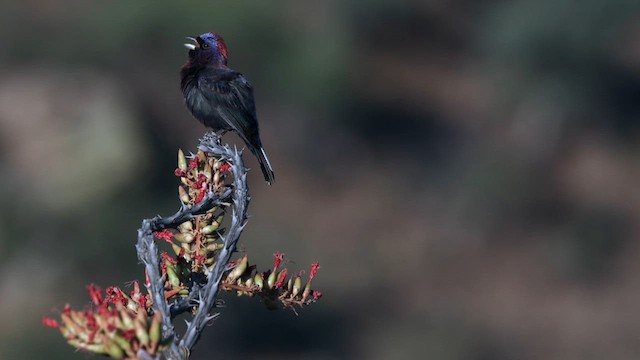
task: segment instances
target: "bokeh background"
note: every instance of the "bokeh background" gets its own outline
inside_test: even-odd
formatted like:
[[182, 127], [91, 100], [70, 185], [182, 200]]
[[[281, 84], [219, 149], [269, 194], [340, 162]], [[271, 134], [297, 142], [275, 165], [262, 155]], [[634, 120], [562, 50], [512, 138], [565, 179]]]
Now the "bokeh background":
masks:
[[[214, 30], [226, 37], [232, 67], [244, 73], [255, 86], [262, 137], [277, 174], [275, 186], [267, 187], [257, 170], [250, 174], [252, 216], [241, 242], [253, 261], [267, 268], [275, 251], [285, 252], [292, 270], [318, 260], [323, 265], [315, 284], [325, 295], [321, 302], [294, 314], [290, 311], [268, 311], [255, 299], [225, 296], [227, 307], [195, 348], [194, 359], [637, 359], [640, 344], [640, 2], [623, 0], [399, 1], [103, 1], [26, 1], [3, 2], [0, 14], [0, 144], [0, 346], [3, 359], [87, 359], [87, 355], [73, 352], [56, 331], [40, 326], [42, 315], [54, 315], [68, 302], [78, 308], [87, 303], [86, 284], [120, 285], [142, 276], [133, 245], [142, 218], [173, 213], [178, 206], [174, 173], [176, 148], [193, 149], [205, 129], [184, 110], [177, 72], [185, 60], [184, 37]], [[247, 156], [248, 166], [258, 169], [256, 160]]]

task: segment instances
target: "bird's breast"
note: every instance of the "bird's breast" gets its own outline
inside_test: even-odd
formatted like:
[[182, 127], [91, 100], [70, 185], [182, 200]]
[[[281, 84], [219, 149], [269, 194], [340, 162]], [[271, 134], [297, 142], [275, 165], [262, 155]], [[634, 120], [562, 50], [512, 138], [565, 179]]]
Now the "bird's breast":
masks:
[[197, 77], [184, 77], [182, 84], [182, 89], [186, 106], [196, 118], [206, 126], [211, 128], [215, 131], [221, 130], [226, 128], [225, 124], [221, 122], [215, 108], [215, 104], [206, 96], [206, 90], [202, 89], [198, 86], [198, 82]]
[[196, 81], [195, 85], [193, 82], [182, 88], [183, 92], [186, 106], [199, 118], [198, 114], [205, 115], [212, 110], [210, 102], [207, 99], [203, 91], [199, 89]]

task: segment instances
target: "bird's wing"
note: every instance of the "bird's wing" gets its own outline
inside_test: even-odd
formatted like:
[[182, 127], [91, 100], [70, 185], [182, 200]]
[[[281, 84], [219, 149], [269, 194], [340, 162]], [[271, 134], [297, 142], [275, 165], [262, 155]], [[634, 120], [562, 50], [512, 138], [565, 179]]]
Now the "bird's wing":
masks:
[[244, 140], [252, 145], [258, 146], [261, 144], [252, 144], [254, 140], [258, 128], [253, 90], [251, 84], [246, 80], [242, 74], [234, 71], [217, 72], [208, 76], [201, 76], [199, 79], [199, 85], [204, 91], [203, 92], [220, 117], [226, 121], [230, 127], [234, 129]]

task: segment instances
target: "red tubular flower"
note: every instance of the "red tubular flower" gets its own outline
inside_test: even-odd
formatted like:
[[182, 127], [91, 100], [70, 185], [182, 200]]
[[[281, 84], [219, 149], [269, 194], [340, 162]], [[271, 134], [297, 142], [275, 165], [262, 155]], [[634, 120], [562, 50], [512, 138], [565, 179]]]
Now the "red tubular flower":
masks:
[[130, 297], [134, 298], [135, 297], [139, 295], [141, 295], [140, 292], [140, 288], [139, 284], [137, 280], [134, 280], [132, 286], [133, 284], [133, 289], [130, 294]]
[[108, 306], [101, 306], [97, 308], [97, 312], [99, 315], [104, 317], [107, 318], [111, 316], [111, 312], [108, 308]]
[[222, 164], [220, 168], [220, 172], [223, 173], [228, 171], [231, 167], [232, 166], [228, 163], [226, 162]]
[[177, 260], [176, 260], [170, 256], [165, 252], [161, 253], [161, 255], [165, 260], [166, 260], [174, 265], [178, 264], [177, 263]]
[[174, 175], [177, 177], [182, 177], [186, 175], [185, 171], [179, 168], [176, 168], [174, 171]]
[[59, 328], [59, 323], [55, 320], [48, 317], [43, 317], [42, 322], [43, 325], [48, 327], [55, 328]]
[[206, 183], [208, 179], [206, 175], [202, 173], [199, 173], [196, 181], [193, 186], [194, 189], [199, 189], [204, 188], [206, 187]]
[[275, 272], [283, 260], [284, 258], [284, 253], [279, 252], [275, 252], [277, 253], [274, 253], [274, 272]]
[[193, 157], [189, 162], [189, 170], [193, 170], [197, 168], [199, 164], [199, 161], [197, 157]]
[[206, 193], [206, 188], [202, 188], [199, 193], [196, 199], [195, 200], [195, 204], [197, 204], [201, 202], [204, 197]]
[[322, 293], [320, 291], [314, 290], [313, 289], [312, 295], [315, 300], [318, 300], [322, 297]]
[[140, 295], [138, 299], [138, 301], [140, 305], [141, 308], [147, 310], [147, 297], [143, 295]]
[[173, 232], [170, 231], [172, 230], [166, 229], [163, 230], [158, 232], [154, 232], [154, 236], [159, 239], [162, 239], [170, 243], [171, 243], [171, 240], [174, 236]]
[[89, 310], [84, 311], [85, 324], [85, 328], [90, 331], [88, 338], [88, 342], [91, 343], [95, 337], [95, 336], [99, 329], [96, 319], [93, 312]]
[[106, 301], [113, 304], [120, 303], [124, 305], [127, 305], [128, 301], [121, 290], [117, 287], [111, 286], [113, 287], [108, 287], [106, 290], [107, 297]]
[[94, 284], [90, 284], [87, 288], [93, 303], [98, 306], [102, 304], [104, 300], [102, 295], [102, 291], [100, 287], [99, 287]]
[[281, 287], [284, 284], [288, 271], [289, 270], [285, 269], [279, 274], [279, 276], [274, 286], [275, 289], [277, 289]]
[[131, 330], [124, 331], [122, 334], [125, 339], [129, 342], [134, 342], [132, 341], [137, 340], [136, 338], [136, 334], [134, 329], [129, 329]]
[[319, 263], [316, 262], [311, 264], [311, 268], [309, 276], [309, 281], [313, 280], [314, 276], [315, 277], [318, 270], [320, 268]]

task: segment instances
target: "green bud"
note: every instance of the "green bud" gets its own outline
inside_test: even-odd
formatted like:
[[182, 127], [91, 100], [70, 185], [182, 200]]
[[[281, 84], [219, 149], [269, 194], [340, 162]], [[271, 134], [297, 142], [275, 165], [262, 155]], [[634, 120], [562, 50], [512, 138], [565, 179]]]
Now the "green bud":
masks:
[[216, 242], [219, 238], [218, 234], [216, 233], [209, 235], [205, 235], [204, 243], [212, 243]]
[[65, 327], [64, 326], [60, 326], [59, 329], [61, 333], [65, 339], [72, 338], [73, 338], [73, 334]]
[[83, 324], [85, 319], [83, 315], [80, 313], [75, 311], [71, 311], [69, 315], [74, 324]]
[[256, 273], [254, 277], [254, 281], [255, 285], [258, 290], [262, 290], [264, 284], [264, 280], [262, 274], [258, 273]]
[[185, 243], [189, 243], [193, 242], [195, 238], [193, 234], [191, 233], [186, 233], [183, 235], [183, 239]]
[[117, 334], [113, 336], [114, 343], [111, 343], [105, 344], [108, 348], [110, 344], [114, 345], [117, 345], [117, 347], [125, 351], [131, 351], [131, 344], [125, 338]]
[[209, 235], [216, 231], [218, 226], [212, 225], [206, 225], [208, 226], [204, 226], [201, 230], [202, 233], [206, 235]]
[[209, 179], [211, 179], [212, 173], [212, 168], [208, 161], [203, 170], [203, 174]]
[[293, 284], [292, 291], [292, 295], [290, 296], [294, 297], [298, 295], [299, 294], [302, 287], [302, 281], [300, 276], [296, 276]]
[[223, 212], [219, 214], [215, 219], [215, 223], [219, 226], [222, 222], [224, 219], [225, 213]]
[[[61, 317], [62, 320], [65, 325], [65, 327], [72, 336], [81, 336], [84, 332], [83, 328], [81, 327], [69, 316], [62, 314]], [[70, 313], [73, 315], [75, 312]]]
[[124, 357], [124, 351], [117, 345], [113, 343], [112, 343], [105, 345], [106, 347], [106, 353], [111, 357], [115, 359], [119, 359]]
[[178, 234], [174, 234], [174, 239], [181, 243], [185, 243], [186, 242], [184, 238], [184, 234], [182, 233], [176, 233]]
[[214, 233], [218, 230], [224, 219], [224, 213], [220, 213], [216, 218], [212, 220], [210, 219], [208, 224], [204, 224], [202, 228], [201, 227], [201, 232], [206, 235], [210, 235], [215, 234], [216, 239], [218, 234]]
[[213, 243], [206, 246], [206, 250], [210, 252], [214, 252], [214, 251], [222, 249], [224, 246], [224, 244], [220, 243]]
[[182, 170], [182, 171], [186, 171], [188, 170], [188, 166], [186, 158], [182, 149], [179, 149], [178, 152], [178, 168]]
[[171, 246], [176, 255], [179, 255], [181, 251], [181, 247], [177, 245], [172, 243]]
[[157, 349], [161, 339], [161, 326], [162, 318], [160, 313], [156, 312], [154, 315], [149, 328], [149, 334], [150, 346], [149, 351], [151, 354], [155, 353]]
[[[135, 326], [135, 330], [136, 336], [144, 347], [148, 347], [149, 345], [150, 338], [146, 328], [146, 321], [143, 323], [139, 321], [136, 321]], [[146, 319], [146, 315], [144, 315], [145, 317]]]
[[182, 186], [178, 186], [179, 197], [182, 203], [185, 204], [187, 204], [191, 201], [187, 192]]
[[127, 309], [133, 311], [137, 311], [139, 307], [137, 303], [131, 299], [128, 299], [126, 306]]
[[148, 317], [146, 312], [144, 311], [139, 311], [135, 314], [137, 315], [136, 319], [136, 323], [141, 323], [146, 330], [148, 322]]
[[183, 232], [188, 232], [192, 230], [193, 230], [193, 225], [192, 221], [187, 221], [179, 225], [180, 231]]
[[307, 282], [307, 283], [305, 286], [302, 296], [302, 301], [305, 301], [311, 293], [311, 282]]
[[199, 162], [206, 162], [206, 157], [205, 153], [201, 150], [198, 150], [197, 155]]
[[120, 319], [124, 328], [129, 329], [133, 327], [133, 320], [129, 312], [130, 311], [123, 310], [119, 311]]
[[246, 271], [248, 264], [248, 257], [245, 255], [240, 261], [235, 268], [231, 271], [227, 277], [227, 281], [230, 283], [233, 282], [241, 276]]
[[173, 264], [172, 264], [167, 261], [166, 263], [167, 265], [166, 271], [169, 282], [173, 288], [176, 288], [180, 286], [180, 280], [176, 272], [176, 270]]
[[267, 280], [267, 288], [269, 289], [273, 289], [274, 286], [277, 279], [276, 276], [277, 276], [275, 272], [271, 272], [268, 277]]
[[100, 354], [106, 354], [111, 357], [117, 359], [123, 358], [125, 355], [123, 350], [116, 344], [112, 342], [97, 344], [86, 344], [81, 346], [73, 345], [88, 350], [88, 351]]
[[[185, 261], [190, 262], [192, 258], [191, 257], [190, 251], [189, 249], [185, 249], [183, 256], [185, 260]], [[183, 244], [183, 250], [185, 246], [187, 247], [190, 245], [186, 244]]]

